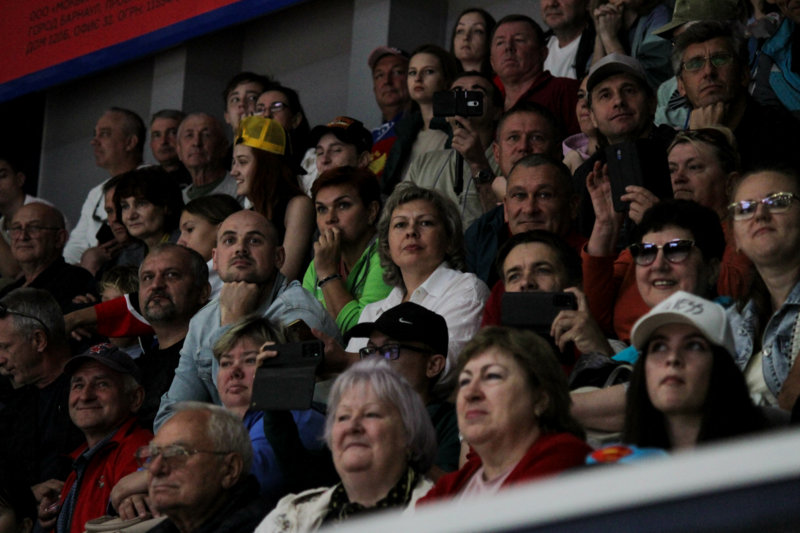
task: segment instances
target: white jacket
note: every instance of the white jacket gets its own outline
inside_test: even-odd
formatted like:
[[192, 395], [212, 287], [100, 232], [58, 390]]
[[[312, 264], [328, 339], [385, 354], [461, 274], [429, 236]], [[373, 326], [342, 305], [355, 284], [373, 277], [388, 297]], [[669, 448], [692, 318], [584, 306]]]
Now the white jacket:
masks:
[[[328, 511], [329, 504], [335, 487], [311, 489], [297, 495], [291, 494], [281, 499], [274, 510], [256, 527], [255, 533], [307, 533], [315, 531], [319, 528]], [[412, 493], [411, 501], [402, 514], [412, 514], [417, 501], [428, 493], [433, 486], [432, 482], [426, 478], [421, 477]]]

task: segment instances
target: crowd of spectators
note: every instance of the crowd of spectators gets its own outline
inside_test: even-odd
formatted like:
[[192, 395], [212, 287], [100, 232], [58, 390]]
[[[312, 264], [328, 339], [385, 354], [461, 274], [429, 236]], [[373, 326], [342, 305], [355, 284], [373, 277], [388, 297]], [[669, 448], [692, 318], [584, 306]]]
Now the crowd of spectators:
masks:
[[[0, 153], [0, 530], [81, 533], [89, 523], [161, 533], [306, 532], [380, 509], [413, 510], [440, 500], [488, 497], [500, 490], [582, 467], [593, 450], [611, 442], [670, 453], [748, 434], [778, 430], [800, 418], [800, 157], [800, 62], [800, 6], [793, 0], [540, 0], [545, 29], [524, 13], [498, 19], [477, 7], [458, 16], [448, 49], [423, 43], [410, 53], [383, 45], [365, 58], [383, 123], [370, 131], [359, 119], [336, 114], [312, 129], [301, 103], [303, 87], [288, 88], [264, 73], [240, 72], [222, 91], [225, 124], [205, 110], [161, 110], [149, 118], [150, 148], [157, 165], [145, 165], [146, 122], [119, 102], [98, 117], [91, 147], [107, 179], [90, 190], [73, 229], [57, 205], [25, 194], [15, 154]], [[286, 343], [313, 339], [325, 350], [308, 409], [259, 411], [255, 380]], [[480, 116], [439, 116], [436, 94], [468, 91], [482, 102]], [[572, 303], [541, 323], [541, 317], [556, 297]]]

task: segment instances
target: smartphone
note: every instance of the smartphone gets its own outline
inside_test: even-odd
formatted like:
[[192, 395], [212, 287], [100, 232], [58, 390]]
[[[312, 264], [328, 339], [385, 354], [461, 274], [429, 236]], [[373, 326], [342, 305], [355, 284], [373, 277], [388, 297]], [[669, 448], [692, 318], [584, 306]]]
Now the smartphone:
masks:
[[433, 111], [435, 117], [451, 117], [455, 116], [468, 117], [479, 117], [483, 115], [483, 93], [479, 91], [436, 91], [433, 96]]
[[316, 341], [317, 339], [312, 332], [310, 327], [301, 319], [297, 319], [288, 325], [287, 329], [293, 342]]
[[663, 144], [649, 139], [640, 139], [635, 141], [627, 141], [609, 146], [604, 149], [607, 163], [613, 203], [616, 212], [628, 212], [630, 203], [622, 201], [620, 197], [627, 193], [626, 186], [639, 186], [647, 189], [660, 199], [672, 198], [672, 188], [667, 157]]
[[98, 241], [98, 245], [104, 244], [116, 238], [113, 233], [113, 232], [108, 224], [104, 222], [96, 234], [96, 237]]
[[551, 346], [562, 364], [574, 364], [574, 343], [568, 343], [563, 351], [558, 347], [550, 333], [553, 322], [560, 312], [564, 310], [578, 310], [577, 299], [573, 293], [562, 292], [558, 293], [534, 292], [523, 292], [521, 293], [505, 293], [502, 298], [501, 309], [501, 324], [505, 326], [531, 330], [545, 339]]
[[256, 372], [251, 400], [251, 407], [260, 410], [305, 410], [311, 408], [316, 380], [315, 375], [321, 368], [324, 356], [324, 344], [318, 340], [275, 345], [270, 348], [278, 352], [277, 356], [264, 361]]

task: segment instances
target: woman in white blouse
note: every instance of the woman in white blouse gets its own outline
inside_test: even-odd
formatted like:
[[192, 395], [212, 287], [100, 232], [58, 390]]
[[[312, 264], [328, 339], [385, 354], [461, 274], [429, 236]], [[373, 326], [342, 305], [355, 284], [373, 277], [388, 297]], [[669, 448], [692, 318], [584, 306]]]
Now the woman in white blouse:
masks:
[[[484, 306], [489, 294], [487, 286], [473, 274], [465, 273], [463, 234], [460, 216], [456, 205], [437, 191], [421, 188], [410, 182], [405, 182], [398, 185], [386, 203], [378, 225], [379, 250], [385, 283], [395, 288], [386, 299], [366, 305], [358, 322], [374, 322], [383, 312], [404, 302], [414, 302], [444, 317], [449, 328], [449, 349], [445, 373], [437, 385], [441, 393], [449, 387], [452, 368], [461, 349], [479, 329]], [[354, 338], [348, 343], [346, 352], [326, 338], [326, 358], [329, 370], [340, 369], [359, 360], [358, 350], [366, 346], [367, 338]]]

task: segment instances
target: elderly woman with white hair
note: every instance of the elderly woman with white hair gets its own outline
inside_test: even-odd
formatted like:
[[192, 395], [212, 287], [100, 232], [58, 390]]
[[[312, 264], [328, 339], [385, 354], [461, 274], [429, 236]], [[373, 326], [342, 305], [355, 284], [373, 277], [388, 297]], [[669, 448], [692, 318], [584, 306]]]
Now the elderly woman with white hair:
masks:
[[314, 531], [324, 525], [339, 523], [351, 517], [380, 509], [413, 509], [415, 504], [433, 485], [424, 475], [434, 463], [436, 444], [434, 430], [419, 395], [383, 359], [368, 359], [354, 365], [338, 377], [331, 390], [326, 425], [326, 440], [332, 452], [334, 465], [341, 479], [338, 485], [309, 490], [299, 494], [286, 496], [256, 529], [256, 533]]

